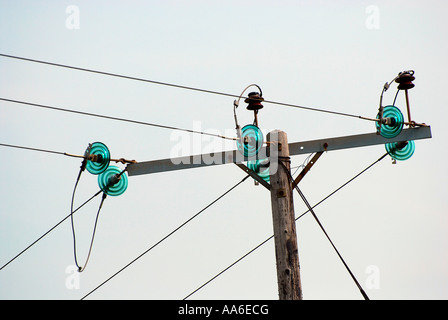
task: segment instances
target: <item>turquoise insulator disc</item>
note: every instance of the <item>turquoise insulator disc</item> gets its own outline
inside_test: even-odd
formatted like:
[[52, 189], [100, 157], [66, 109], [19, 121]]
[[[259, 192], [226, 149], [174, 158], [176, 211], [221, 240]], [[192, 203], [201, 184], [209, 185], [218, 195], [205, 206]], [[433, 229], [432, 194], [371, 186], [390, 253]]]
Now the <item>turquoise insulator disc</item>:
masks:
[[108, 168], [110, 160], [110, 154], [109, 150], [106, 145], [100, 142], [94, 142], [91, 147], [90, 152], [91, 155], [97, 155], [99, 156], [99, 160], [98, 162], [89, 160], [87, 162], [86, 169], [92, 174], [97, 175], [103, 172]]
[[251, 157], [256, 156], [261, 149], [263, 145], [263, 135], [261, 131], [257, 126], [253, 125], [247, 125], [242, 128], [241, 133], [241, 139], [237, 141], [237, 149], [246, 157]]
[[414, 153], [415, 149], [415, 145], [414, 141], [410, 140], [412, 141], [408, 141], [407, 145], [404, 147], [400, 149], [397, 147], [398, 143], [396, 142], [391, 143], [387, 143], [385, 146], [386, 150], [391, 157], [396, 160], [403, 161], [409, 159]]
[[[381, 124], [381, 130], [380, 134], [384, 137], [389, 139], [398, 136], [401, 132], [403, 128], [404, 122], [404, 118], [402, 112], [395, 106], [391, 105], [384, 107], [383, 114], [383, 118], [393, 118], [393, 124]], [[380, 126], [378, 122], [376, 122], [376, 127], [378, 131]], [[379, 119], [379, 113], [376, 118]]]
[[262, 166], [267, 162], [267, 158], [263, 160], [252, 160], [247, 162], [247, 167], [256, 173], [264, 180], [269, 183], [270, 179], [269, 166]]
[[128, 180], [126, 174], [122, 174], [120, 177], [121, 170], [115, 166], [109, 166], [105, 171], [98, 176], [98, 184], [102, 191], [111, 196], [117, 196], [122, 194], [126, 191], [128, 184]]

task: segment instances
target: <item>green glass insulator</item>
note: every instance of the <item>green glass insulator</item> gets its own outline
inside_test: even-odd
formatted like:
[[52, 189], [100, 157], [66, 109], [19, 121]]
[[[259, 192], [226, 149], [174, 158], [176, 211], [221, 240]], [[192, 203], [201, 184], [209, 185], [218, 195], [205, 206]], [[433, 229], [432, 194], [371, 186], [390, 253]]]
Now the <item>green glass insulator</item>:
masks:
[[261, 131], [257, 126], [253, 125], [247, 125], [242, 128], [241, 133], [241, 139], [236, 141], [237, 145], [237, 149], [246, 157], [252, 157], [256, 156], [261, 149], [263, 145], [263, 135]]
[[265, 160], [252, 160], [247, 162], [247, 167], [256, 173], [264, 180], [269, 183], [270, 179], [269, 166], [265, 164], [267, 164], [267, 159], [263, 159]]
[[109, 166], [105, 171], [98, 176], [98, 184], [102, 191], [111, 196], [117, 196], [123, 194], [126, 190], [128, 185], [128, 181], [127, 177], [125, 173], [121, 174], [121, 170], [115, 166]]
[[97, 161], [94, 161], [88, 160], [86, 165], [86, 169], [92, 174], [96, 175], [100, 174], [105, 171], [108, 167], [110, 162], [110, 154], [109, 150], [106, 145], [100, 142], [94, 142], [91, 147], [90, 151], [90, 155], [96, 155], [97, 157]]
[[[391, 124], [381, 124], [381, 129], [380, 134], [384, 137], [389, 139], [398, 136], [401, 132], [403, 128], [404, 122], [404, 118], [402, 112], [395, 106], [391, 105], [384, 107], [383, 114], [383, 118], [391, 118]], [[377, 130], [380, 128], [380, 124], [376, 121], [376, 126]], [[379, 119], [379, 113], [376, 118]]]
[[385, 146], [386, 150], [391, 157], [396, 160], [403, 161], [408, 159], [411, 158], [414, 153], [415, 149], [415, 144], [412, 140], [407, 143], [404, 147], [400, 148], [400, 142], [387, 143]]

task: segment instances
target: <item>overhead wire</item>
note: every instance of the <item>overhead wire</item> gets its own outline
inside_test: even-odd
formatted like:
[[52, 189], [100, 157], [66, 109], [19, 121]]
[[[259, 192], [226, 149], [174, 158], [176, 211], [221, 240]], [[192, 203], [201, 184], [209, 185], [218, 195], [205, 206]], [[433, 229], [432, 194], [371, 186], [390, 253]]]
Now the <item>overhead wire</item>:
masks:
[[[69, 157], [86, 159], [86, 155], [80, 155], [72, 154], [65, 152], [58, 151], [47, 149], [31, 147], [24, 146], [12, 144], [0, 143], [0, 146], [5, 147], [20, 149], [39, 152], [54, 154], [61, 155]], [[138, 162], [134, 160], [129, 160], [122, 158], [118, 159], [110, 159], [110, 161], [119, 162], [124, 163], [122, 164], [130, 163], [134, 163]]]
[[[203, 288], [221, 275], [223, 274], [238, 263], [261, 247], [275, 237], [272, 235], [267, 238], [242, 256], [233, 262], [214, 276], [205, 282], [197, 288], [184, 297], [183, 300], [185, 300]], [[386, 153], [350, 179], [340, 186], [318, 202], [310, 208], [314, 209], [315, 208], [331, 197], [346, 186], [352, 182], [382, 160], [389, 154]], [[308, 207], [308, 210], [303, 213], [295, 218], [296, 222], [305, 215], [311, 211]]]
[[226, 96], [231, 97], [239, 97], [235, 95], [222, 92], [204, 89], [164, 82], [147, 79], [131, 76], [124, 75], [115, 73], [101, 71], [92, 69], [73, 66], [45, 61], [10, 55], [0, 53], [1, 58], [2, 57], [20, 60], [30, 62], [64, 68], [80, 71], [98, 74], [115, 77], [131, 80], [149, 83], [166, 86], [183, 89], [196, 91], [200, 92]]
[[[159, 85], [200, 92], [236, 98], [241, 97], [234, 94], [188, 86], [165, 82], [131, 76], [85, 68], [63, 64], [40, 60], [22, 57], [0, 53], [0, 57], [15, 59], [30, 62], [47, 65], [64, 68], [80, 71], [98, 74], [131, 80], [144, 82]], [[378, 121], [378, 119], [369, 118], [353, 114], [318, 108], [311, 107], [294, 104], [268, 100], [264, 100], [264, 103], [268, 103], [278, 105], [302, 109], [310, 111], [326, 113], [336, 115], [349, 117], [372, 121]]]
[[51, 150], [45, 149], [36, 148], [10, 144], [0, 143], [0, 146], [14, 148], [27, 150], [41, 152], [56, 154], [61, 155], [69, 155], [64, 152], [55, 151]]
[[241, 184], [251, 176], [247, 175], [240, 181], [218, 197], [202, 209], [180, 225], [173, 230], [157, 242], [142, 253], [123, 267], [108, 278], [81, 298], [83, 300], [97, 290], [116, 276], [141, 258], [160, 244], [182, 228], [202, 213], [207, 209], [217, 202]]
[[155, 127], [174, 130], [186, 132], [217, 137], [222, 139], [233, 140], [237, 140], [237, 138], [229, 137], [217, 134], [200, 131], [171, 126], [164, 125], [153, 123], [130, 119], [99, 114], [95, 113], [75, 110], [59, 107], [52, 106], [35, 103], [24, 101], [11, 99], [0, 97], [0, 101], [2, 101], [30, 106], [32, 107], [41, 108], [57, 111], [66, 112], [81, 115], [94, 117], [124, 122], [142, 125]]

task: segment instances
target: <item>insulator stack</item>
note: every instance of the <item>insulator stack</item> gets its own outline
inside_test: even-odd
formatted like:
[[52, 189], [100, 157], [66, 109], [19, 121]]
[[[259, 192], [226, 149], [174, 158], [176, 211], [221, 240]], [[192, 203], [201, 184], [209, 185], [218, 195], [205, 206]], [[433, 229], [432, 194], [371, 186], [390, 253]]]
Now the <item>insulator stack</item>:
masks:
[[264, 107], [263, 106], [261, 103], [265, 99], [261, 97], [260, 93], [256, 92], [252, 92], [248, 94], [248, 98], [245, 99], [245, 103], [248, 103], [247, 110], [259, 110]]
[[415, 73], [412, 71], [404, 71], [406, 72], [401, 72], [398, 77], [395, 81], [396, 82], [399, 84], [398, 87], [399, 90], [405, 90], [413, 88], [415, 85], [411, 82], [416, 79], [415, 78], [413, 75]]

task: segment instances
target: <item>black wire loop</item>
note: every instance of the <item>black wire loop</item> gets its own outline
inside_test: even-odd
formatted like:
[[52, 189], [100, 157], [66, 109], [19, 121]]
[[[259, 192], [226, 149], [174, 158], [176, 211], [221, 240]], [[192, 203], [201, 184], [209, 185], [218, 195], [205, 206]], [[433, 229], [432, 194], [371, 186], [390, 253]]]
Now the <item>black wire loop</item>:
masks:
[[85, 169], [86, 157], [83, 161], [73, 190], [71, 202], [71, 210], [70, 215], [71, 224], [73, 239], [73, 246], [74, 260], [79, 272], [84, 271], [90, 258], [96, 231], [99, 215], [104, 202], [107, 196], [107, 195], [104, 191], [96, 216], [93, 231], [91, 238], [90, 245], [87, 257], [84, 266], [79, 265], [77, 257], [77, 248], [75, 226], [73, 215], [74, 211], [73, 209], [75, 194], [82, 173]]

